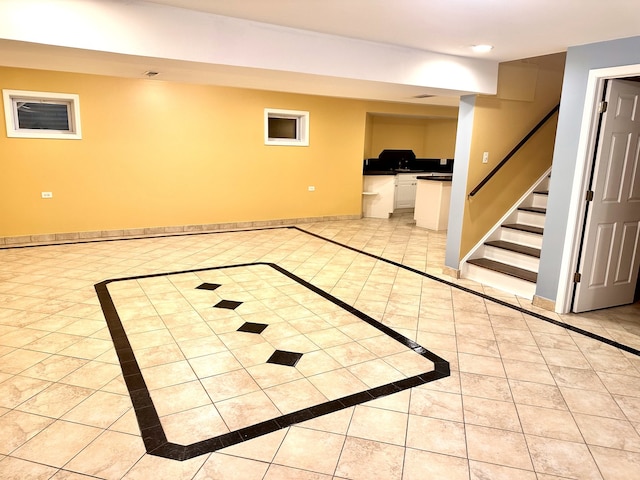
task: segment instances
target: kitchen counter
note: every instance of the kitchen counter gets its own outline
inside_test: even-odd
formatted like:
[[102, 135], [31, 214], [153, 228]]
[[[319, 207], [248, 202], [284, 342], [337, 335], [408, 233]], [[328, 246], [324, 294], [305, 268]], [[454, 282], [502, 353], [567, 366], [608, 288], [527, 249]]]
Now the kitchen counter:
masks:
[[395, 187], [395, 174], [391, 173], [389, 174], [381, 174], [373, 175], [365, 174], [363, 177], [363, 216], [370, 218], [388, 218], [394, 209]]
[[363, 175], [367, 176], [372, 175], [370, 176], [390, 175], [395, 175], [396, 173], [392, 170], [368, 170], [370, 171], [365, 171], [364, 170]]
[[410, 173], [416, 174], [423, 173], [429, 173], [433, 171], [429, 170], [423, 170], [401, 169], [396, 169], [394, 170], [367, 170], [363, 171], [363, 175], [367, 176], [368, 175], [392, 175]]
[[418, 227], [439, 231], [446, 230], [448, 226], [448, 220], [450, 203], [451, 187], [451, 176], [418, 176], [418, 182], [416, 196], [416, 202], [414, 212], [414, 218]]
[[420, 170], [402, 169], [394, 170], [368, 170], [363, 173], [363, 216], [371, 218], [388, 218], [397, 209], [415, 208], [418, 185], [420, 184], [419, 179], [434, 180], [441, 182], [451, 181], [451, 173]]
[[439, 175], [435, 175], [433, 176], [418, 176], [417, 179], [420, 180], [428, 180], [433, 181], [448, 182], [452, 181], [452, 177], [450, 176]]

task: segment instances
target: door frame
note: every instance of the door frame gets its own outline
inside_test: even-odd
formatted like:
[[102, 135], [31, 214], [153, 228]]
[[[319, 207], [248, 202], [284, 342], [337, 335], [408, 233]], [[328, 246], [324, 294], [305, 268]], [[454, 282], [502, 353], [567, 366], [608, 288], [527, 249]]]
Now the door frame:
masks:
[[575, 172], [571, 183], [572, 187], [569, 209], [567, 232], [563, 246], [559, 277], [559, 283], [555, 306], [555, 312], [560, 313], [567, 313], [571, 311], [573, 299], [574, 282], [573, 277], [578, 268], [578, 262], [582, 237], [582, 229], [586, 211], [586, 203], [583, 199], [590, 180], [591, 167], [594, 161], [595, 149], [597, 142], [599, 118], [598, 107], [602, 97], [606, 80], [640, 75], [640, 64], [591, 69], [589, 72], [579, 139]]

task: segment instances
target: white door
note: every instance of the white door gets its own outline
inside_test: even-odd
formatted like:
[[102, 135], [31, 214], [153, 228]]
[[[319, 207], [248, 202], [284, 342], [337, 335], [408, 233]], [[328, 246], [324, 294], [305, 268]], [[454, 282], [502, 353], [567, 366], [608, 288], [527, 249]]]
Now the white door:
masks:
[[640, 105], [640, 83], [620, 80], [611, 80], [608, 87], [607, 97], [608, 107], [603, 117], [592, 182], [593, 199], [589, 204], [583, 242], [580, 266], [581, 280], [577, 285], [573, 311], [579, 312], [632, 303], [634, 298], [640, 259]]

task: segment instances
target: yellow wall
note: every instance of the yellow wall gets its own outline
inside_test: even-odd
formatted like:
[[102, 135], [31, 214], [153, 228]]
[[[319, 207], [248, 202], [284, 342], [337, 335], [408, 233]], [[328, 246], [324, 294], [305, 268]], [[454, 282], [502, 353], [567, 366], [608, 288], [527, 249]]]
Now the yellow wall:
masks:
[[[269, 220], [361, 214], [362, 165], [367, 111], [397, 114], [455, 116], [451, 108], [372, 102], [241, 89], [173, 83], [144, 79], [131, 79], [0, 67], [0, 88], [80, 94], [82, 140], [62, 140], [7, 138], [3, 117], [0, 134], [0, 237], [164, 226]], [[310, 111], [310, 147], [264, 146], [263, 135], [264, 107]], [[45, 200], [40, 197], [42, 191], [53, 191], [53, 198]], [[317, 187], [315, 192], [308, 192], [309, 185]]]
[[427, 125], [427, 129], [422, 157], [425, 158], [454, 158], [455, 147], [457, 126], [457, 118], [452, 119], [430, 120]]
[[[498, 96], [479, 96], [476, 100], [468, 173], [467, 194], [471, 191], [548, 112], [559, 102], [564, 68], [564, 53], [501, 64], [499, 73]], [[466, 200], [462, 231], [460, 258], [464, 257], [470, 250], [551, 165], [555, 138], [555, 127], [557, 120], [556, 114], [551, 121], [533, 137], [524, 149], [510, 160], [500, 172], [474, 197]], [[483, 152], [489, 152], [489, 161], [486, 165], [482, 163]], [[514, 98], [520, 97], [524, 100], [501, 98], [501, 91], [509, 92], [503, 97]]]
[[370, 157], [377, 157], [383, 149], [398, 149], [413, 150], [418, 158], [453, 158], [454, 154], [457, 120], [456, 118], [418, 118], [374, 115], [370, 120], [371, 126]]

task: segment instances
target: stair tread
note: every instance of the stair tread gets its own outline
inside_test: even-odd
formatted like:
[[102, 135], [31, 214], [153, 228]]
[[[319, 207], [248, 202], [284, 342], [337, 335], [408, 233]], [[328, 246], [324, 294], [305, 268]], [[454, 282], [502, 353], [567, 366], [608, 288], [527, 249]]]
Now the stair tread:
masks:
[[516, 223], [514, 224], [503, 224], [502, 227], [507, 228], [523, 231], [536, 234], [542, 235], [544, 230], [543, 228], [530, 225]]
[[495, 240], [484, 243], [487, 245], [494, 247], [503, 249], [522, 254], [538, 258], [540, 258], [540, 249], [519, 244], [502, 240]]
[[538, 207], [531, 207], [525, 206], [527, 207], [519, 207], [518, 210], [530, 212], [535, 213], [546, 214], [546, 208]]
[[468, 263], [482, 267], [517, 278], [530, 282], [535, 283], [537, 282], [537, 273], [517, 267], [485, 258], [469, 259]]

